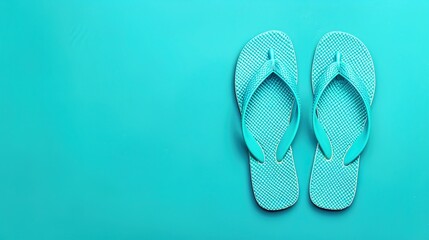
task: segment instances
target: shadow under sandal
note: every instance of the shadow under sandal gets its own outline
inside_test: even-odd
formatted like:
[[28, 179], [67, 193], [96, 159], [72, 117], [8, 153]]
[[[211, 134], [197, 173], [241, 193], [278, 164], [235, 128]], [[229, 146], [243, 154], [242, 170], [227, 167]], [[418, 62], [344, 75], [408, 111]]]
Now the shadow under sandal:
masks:
[[375, 73], [372, 58], [366, 46], [357, 38], [347, 33], [341, 32], [330, 32], [323, 36], [319, 42], [315, 51], [312, 70], [312, 84], [314, 100], [313, 105], [313, 127], [318, 143], [314, 157], [310, 183], [310, 198], [315, 205], [321, 208], [331, 210], [340, 210], [352, 205], [356, 192], [360, 159], [360, 155], [366, 146], [371, 128], [371, 106], [375, 91]]
[[280, 210], [290, 207], [297, 201], [299, 193], [298, 181], [292, 151], [291, 144], [296, 134], [299, 124], [300, 116], [300, 109], [297, 86], [297, 67], [294, 49], [291, 40], [285, 33], [278, 31], [269, 31], [256, 36], [247, 43], [241, 52], [236, 66], [235, 77], [235, 89], [237, 101], [241, 114], [241, 121], [244, 140], [249, 151], [251, 178], [254, 196], [259, 206], [267, 210]]

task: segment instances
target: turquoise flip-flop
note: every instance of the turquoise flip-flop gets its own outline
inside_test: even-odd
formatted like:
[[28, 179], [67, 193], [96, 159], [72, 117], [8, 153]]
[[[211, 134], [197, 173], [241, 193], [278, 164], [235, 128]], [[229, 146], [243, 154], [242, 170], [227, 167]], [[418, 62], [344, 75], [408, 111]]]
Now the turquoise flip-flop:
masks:
[[300, 108], [297, 85], [297, 64], [293, 45], [290, 39], [285, 33], [278, 31], [268, 31], [255, 37], [248, 42], [240, 53], [236, 67], [235, 76], [235, 89], [237, 101], [241, 114], [241, 123], [244, 140], [249, 151], [251, 178], [254, 196], [259, 206], [267, 210], [280, 210], [290, 207], [297, 201], [299, 193], [298, 182], [291, 145], [298, 129], [300, 118]]
[[314, 98], [313, 107], [313, 127], [318, 143], [316, 148], [310, 182], [310, 198], [315, 205], [321, 208], [331, 210], [340, 210], [346, 208], [352, 204], [356, 193], [360, 156], [368, 140], [371, 127], [371, 106], [375, 91], [375, 74], [374, 65], [370, 53], [364, 44], [356, 37], [344, 32], [331, 32], [324, 35], [319, 42], [315, 51], [312, 69], [312, 85]]

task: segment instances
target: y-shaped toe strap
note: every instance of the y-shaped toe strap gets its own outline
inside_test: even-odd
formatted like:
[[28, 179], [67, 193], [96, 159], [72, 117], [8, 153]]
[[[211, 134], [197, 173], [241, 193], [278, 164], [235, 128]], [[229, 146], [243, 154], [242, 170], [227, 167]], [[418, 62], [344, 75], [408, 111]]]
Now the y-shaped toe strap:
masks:
[[317, 106], [321, 96], [327, 87], [336, 76], [340, 75], [354, 87], [357, 91], [364, 104], [367, 115], [367, 121], [364, 130], [351, 146], [345, 156], [344, 163], [346, 165], [353, 161], [361, 154], [367, 143], [371, 126], [370, 99], [368, 93], [368, 91], [363, 83], [354, 72], [352, 68], [346, 63], [341, 60], [341, 55], [338, 51], [336, 55], [336, 61], [329, 65], [324, 73], [316, 85], [314, 90], [313, 121], [313, 126], [317, 140], [322, 151], [326, 158], [329, 159], [332, 157], [332, 148], [327, 134], [317, 117]]
[[275, 58], [273, 49], [270, 49], [269, 54], [269, 59], [261, 67], [247, 85], [244, 95], [242, 107], [242, 116], [241, 120], [243, 136], [248, 149], [255, 159], [256, 159], [260, 162], [264, 162], [264, 153], [261, 147], [248, 129], [245, 123], [245, 119], [247, 108], [251, 98], [254, 94], [259, 86], [273, 73], [283, 80], [290, 89], [295, 99], [293, 114], [292, 114], [289, 126], [283, 136], [277, 148], [276, 157], [278, 161], [284, 158], [296, 134], [299, 125], [300, 117], [300, 105], [298, 96], [297, 83], [293, 79], [284, 65], [281, 61]]

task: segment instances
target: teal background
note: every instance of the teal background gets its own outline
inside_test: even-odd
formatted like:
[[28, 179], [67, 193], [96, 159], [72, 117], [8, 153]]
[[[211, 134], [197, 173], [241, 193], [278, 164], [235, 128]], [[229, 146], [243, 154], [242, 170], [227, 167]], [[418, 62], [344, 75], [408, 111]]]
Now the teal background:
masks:
[[[429, 239], [429, 158], [428, 154], [429, 90], [429, 1], [234, 1], [228, 0], [196, 1], [95, 1], [35, 1], [3, 0], [0, 6], [0, 240], [17, 239]], [[362, 157], [357, 195], [353, 205], [343, 212], [322, 211], [313, 206], [308, 197], [309, 177], [316, 143], [310, 124], [311, 103], [310, 73], [313, 51], [322, 34], [333, 30], [346, 31], [360, 38], [371, 51], [376, 66], [377, 86], [373, 110], [373, 128], [370, 141]], [[299, 71], [299, 89], [302, 99], [303, 117], [297, 137], [293, 145], [300, 185], [300, 197], [296, 205], [288, 210], [272, 213], [260, 209], [253, 198], [250, 182], [247, 152], [241, 140], [239, 115], [235, 100], [233, 78], [236, 59], [243, 45], [256, 34], [272, 29], [282, 30], [289, 34], [296, 48]]]

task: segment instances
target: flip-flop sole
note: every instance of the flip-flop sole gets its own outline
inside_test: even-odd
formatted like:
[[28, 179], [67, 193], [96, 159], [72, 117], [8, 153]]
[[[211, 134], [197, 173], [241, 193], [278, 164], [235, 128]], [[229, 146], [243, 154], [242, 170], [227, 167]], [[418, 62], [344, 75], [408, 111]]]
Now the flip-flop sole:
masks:
[[[344, 157], [349, 148], [363, 130], [367, 116], [365, 107], [357, 92], [349, 82], [337, 77], [327, 87], [322, 95], [317, 108], [318, 118], [327, 133], [330, 140], [333, 153], [331, 159], [326, 159], [318, 145], [314, 157], [310, 183], [310, 198], [315, 205], [321, 208], [332, 210], [341, 210], [351, 205], [356, 193], [360, 157], [349, 164], [344, 166]], [[314, 55], [312, 71], [312, 84], [313, 90], [326, 68], [333, 60], [337, 52], [341, 52], [343, 61], [349, 64], [368, 90], [368, 94], [372, 103], [375, 91], [375, 71], [371, 56], [367, 48], [358, 38], [343, 32], [330, 32], [323, 36], [318, 44]]]
[[[262, 148], [265, 156], [265, 161], [262, 163], [255, 159], [249, 154], [251, 174], [251, 179], [254, 195], [257, 202], [261, 207], [267, 210], [277, 210], [284, 209], [291, 206], [297, 201], [299, 193], [297, 176], [291, 147], [281, 161], [276, 161], [276, 153], [277, 147], [289, 124], [294, 102], [293, 94], [283, 81], [273, 73], [261, 85], [256, 91], [249, 102], [245, 120], [245, 124], [256, 140]], [[245, 90], [249, 82], [262, 65], [268, 58], [269, 49], [272, 48], [276, 54], [276, 58], [283, 62], [295, 81], [297, 81], [297, 67], [295, 53], [291, 40], [285, 33], [278, 31], [269, 31], [256, 36], [247, 43], [241, 52], [236, 66], [235, 77], [235, 89], [237, 101], [241, 113], [242, 110], [242, 103]]]

